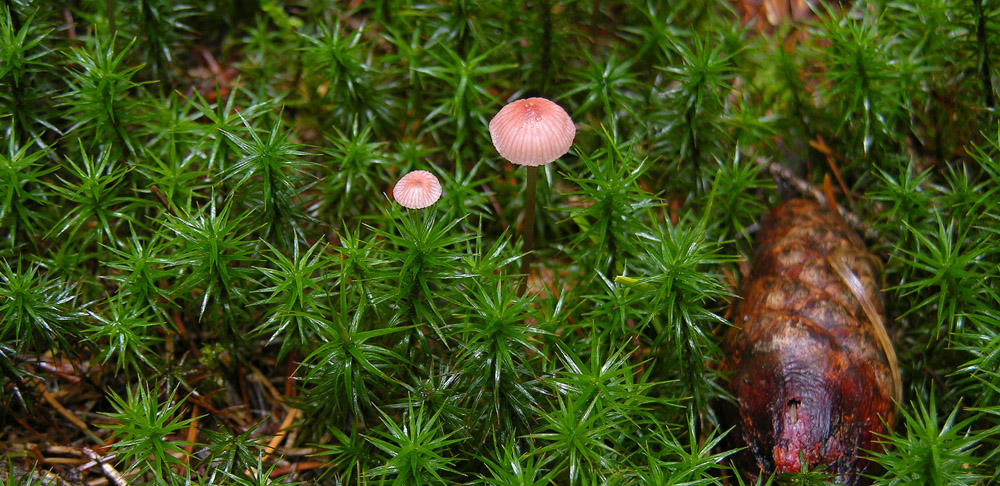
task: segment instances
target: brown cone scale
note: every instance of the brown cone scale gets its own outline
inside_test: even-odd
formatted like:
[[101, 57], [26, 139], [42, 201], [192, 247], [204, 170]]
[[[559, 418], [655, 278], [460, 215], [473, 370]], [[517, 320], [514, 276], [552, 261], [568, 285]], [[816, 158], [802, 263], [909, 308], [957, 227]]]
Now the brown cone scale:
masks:
[[727, 332], [722, 346], [727, 357], [721, 369], [728, 374], [728, 389], [737, 401], [720, 415], [730, 420], [732, 445], [745, 448], [733, 458], [740, 472], [750, 481], [778, 472], [797, 472], [803, 458], [811, 470], [823, 469], [843, 485], [866, 484], [863, 474], [873, 472], [865, 451], [881, 451], [876, 434], [884, 434], [892, 428], [901, 391], [900, 378], [894, 350], [886, 332], [877, 259], [866, 250], [862, 241], [839, 216], [812, 201], [797, 199], [780, 204], [762, 222], [752, 270], [734, 307], [734, 327]]

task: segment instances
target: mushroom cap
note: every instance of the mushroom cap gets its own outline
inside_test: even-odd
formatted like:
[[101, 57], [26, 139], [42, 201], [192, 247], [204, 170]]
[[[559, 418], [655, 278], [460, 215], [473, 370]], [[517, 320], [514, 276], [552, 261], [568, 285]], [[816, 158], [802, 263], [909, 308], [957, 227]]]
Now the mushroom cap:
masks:
[[442, 196], [442, 188], [437, 178], [431, 173], [425, 170], [416, 170], [410, 172], [397, 181], [393, 189], [393, 196], [396, 201], [403, 206], [412, 209], [419, 209], [427, 207], [435, 203]]
[[563, 108], [548, 99], [535, 97], [517, 100], [506, 105], [490, 120], [489, 129], [493, 144], [503, 158], [515, 164], [530, 166], [545, 165], [559, 158], [568, 151], [575, 137], [576, 128], [571, 118]]

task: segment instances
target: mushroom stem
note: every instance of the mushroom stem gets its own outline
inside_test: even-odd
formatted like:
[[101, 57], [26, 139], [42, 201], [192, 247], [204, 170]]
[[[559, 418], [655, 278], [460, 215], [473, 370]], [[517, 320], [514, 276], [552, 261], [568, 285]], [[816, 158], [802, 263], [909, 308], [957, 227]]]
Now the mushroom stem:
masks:
[[503, 158], [515, 164], [528, 166], [527, 172], [524, 227], [522, 231], [525, 255], [522, 259], [521, 271], [526, 276], [517, 293], [522, 296], [526, 289], [534, 238], [537, 172], [537, 166], [548, 164], [565, 155], [571, 146], [576, 133], [576, 128], [572, 120], [562, 107], [551, 101], [543, 98], [528, 98], [512, 102], [502, 108], [491, 120], [489, 126], [490, 135], [494, 146]]
[[526, 195], [526, 202], [523, 235], [524, 249], [525, 254], [521, 262], [521, 273], [525, 275], [517, 293], [520, 297], [526, 290], [529, 273], [529, 269], [532, 257], [535, 223], [536, 189], [538, 166], [527, 166]]

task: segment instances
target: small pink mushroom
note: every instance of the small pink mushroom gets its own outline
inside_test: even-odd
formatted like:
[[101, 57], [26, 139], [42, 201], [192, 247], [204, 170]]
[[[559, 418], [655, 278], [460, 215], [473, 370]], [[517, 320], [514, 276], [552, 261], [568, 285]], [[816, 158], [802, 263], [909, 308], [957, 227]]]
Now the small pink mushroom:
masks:
[[403, 206], [412, 209], [419, 209], [427, 207], [435, 203], [442, 196], [442, 188], [437, 178], [431, 173], [425, 170], [415, 170], [402, 177], [395, 185], [393, 189], [393, 196], [396, 201]]

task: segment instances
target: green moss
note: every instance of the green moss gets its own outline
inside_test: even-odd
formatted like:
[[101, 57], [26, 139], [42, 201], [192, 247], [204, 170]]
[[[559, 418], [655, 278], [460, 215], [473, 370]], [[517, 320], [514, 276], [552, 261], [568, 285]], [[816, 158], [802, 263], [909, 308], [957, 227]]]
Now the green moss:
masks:
[[[0, 29], [0, 418], [13, 417], [43, 432], [54, 425], [38, 383], [68, 389], [66, 407], [92, 416], [94, 436], [60, 422], [57, 437], [68, 445], [110, 438], [118, 470], [134, 472], [130, 483], [263, 484], [279, 481], [285, 462], [324, 464], [283, 478], [321, 484], [723, 484], [729, 453], [711, 403], [725, 398], [715, 364], [723, 358], [718, 344], [761, 215], [788, 192], [788, 180], [774, 180], [759, 162], [775, 162], [815, 187], [836, 173], [837, 200], [859, 217], [873, 252], [882, 260], [890, 328], [905, 381], [900, 426], [885, 439], [894, 448], [873, 457], [885, 467], [878, 484], [995, 484], [1000, 467], [1000, 290], [1000, 126], [997, 115], [1000, 4], [983, 0], [870, 1], [771, 28], [743, 27], [739, 8], [724, 1], [362, 2], [197, 1], [175, 9], [170, 2], [76, 2], [65, 8], [23, 0], [4, 2]], [[520, 295], [525, 172], [498, 158], [486, 123], [508, 100], [545, 94], [565, 107], [579, 126], [572, 152], [539, 171], [539, 240], [526, 295]], [[412, 169], [430, 170], [442, 180], [443, 200], [426, 210], [406, 211], [388, 199], [394, 180]], [[279, 450], [263, 445], [290, 412], [297, 415]], [[774, 481], [812, 484], [824, 474], [814, 471]], [[52, 366], [56, 356], [75, 365]]]

